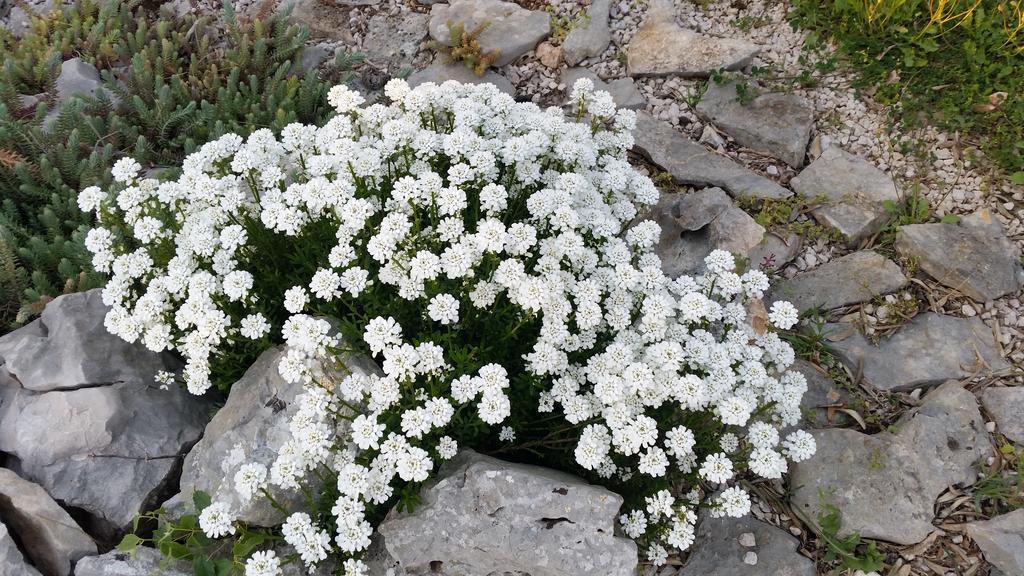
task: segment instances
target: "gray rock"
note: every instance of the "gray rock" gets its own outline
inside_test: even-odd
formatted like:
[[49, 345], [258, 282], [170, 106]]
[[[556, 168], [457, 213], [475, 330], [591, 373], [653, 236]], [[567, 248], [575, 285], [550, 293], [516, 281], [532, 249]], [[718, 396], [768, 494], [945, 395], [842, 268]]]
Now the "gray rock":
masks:
[[727, 194], [719, 188], [711, 188], [688, 194], [671, 194], [663, 193], [648, 217], [658, 223], [661, 228], [661, 234], [655, 250], [661, 259], [664, 272], [670, 277], [701, 272], [704, 268], [704, 258], [715, 249], [721, 249], [744, 256], [760, 244], [765, 230], [742, 210], [734, 206]]
[[534, 466], [508, 463], [472, 452], [464, 452], [443, 467], [437, 478], [421, 492], [422, 503], [411, 514], [392, 511], [379, 527], [388, 552], [408, 570], [428, 571], [431, 563], [439, 560], [446, 571], [465, 576], [484, 576], [493, 572], [520, 571], [534, 576], [603, 575], [633, 576], [637, 565], [637, 546], [629, 539], [615, 536], [613, 527], [623, 498], [601, 487], [589, 485], [575, 476]]
[[162, 390], [155, 385], [127, 384], [99, 385], [76, 390], [39, 393], [21, 388], [12, 378], [0, 382], [0, 450], [12, 456], [11, 467], [22, 476], [40, 484], [53, 498], [87, 513], [86, 529], [102, 538], [109, 538], [127, 526], [137, 512], [155, 507], [176, 475], [182, 453], [198, 439], [208, 418], [209, 402], [179, 389]]
[[309, 71], [318, 69], [324, 62], [333, 57], [334, 53], [327, 44], [316, 44], [304, 48], [298, 61], [294, 62], [291, 70], [291, 74], [297, 76], [303, 76]]
[[328, 0], [288, 0], [278, 3], [278, 12], [289, 13], [293, 22], [306, 27], [313, 38], [323, 38], [341, 42], [347, 45], [351, 45], [353, 40], [349, 18], [349, 10], [341, 7]]
[[837, 335], [846, 336], [829, 344], [839, 359], [855, 373], [861, 369], [865, 380], [878, 389], [904, 391], [918, 387], [935, 385], [949, 379], [959, 379], [1007, 369], [1009, 365], [999, 354], [995, 346], [992, 331], [978, 318], [958, 318], [929, 312], [917, 316], [877, 346], [871, 344], [858, 331], [846, 325], [828, 325], [826, 329]]
[[880, 539], [906, 545], [921, 541], [935, 528], [932, 524], [935, 500], [950, 485], [971, 483], [977, 478], [973, 465], [990, 454], [991, 449], [981, 416], [973, 396], [954, 380], [944, 384], [925, 397], [922, 405], [906, 413], [896, 424], [897, 431], [867, 435], [852, 430], [836, 428], [811, 432], [817, 441], [817, 454], [807, 461], [793, 465], [790, 480], [793, 490], [792, 505], [811, 521], [816, 521], [824, 503], [832, 504], [841, 510], [842, 522], [840, 537], [857, 532], [864, 538]]
[[567, 99], [576, 80], [583, 78], [590, 78], [594, 83], [596, 91], [608, 91], [617, 107], [638, 110], [646, 107], [646, 101], [631, 78], [621, 78], [606, 82], [602, 80], [592, 71], [586, 68], [577, 67], [564, 69], [562, 76], [562, 82], [566, 87], [566, 95]]
[[531, 50], [542, 40], [550, 34], [550, 17], [547, 12], [527, 10], [514, 3], [501, 0], [452, 0], [447, 4], [436, 4], [432, 6], [430, 14], [429, 31], [431, 38], [442, 44], [449, 45], [451, 41], [448, 24], [462, 22], [467, 32], [486, 22], [490, 23], [478, 38], [483, 52], [499, 51], [499, 55], [493, 66], [498, 67], [505, 66]]
[[876, 252], [866, 250], [852, 253], [777, 283], [771, 290], [769, 301], [788, 300], [802, 312], [818, 305], [826, 310], [870, 300], [876, 296], [896, 291], [907, 285], [908, 280], [898, 265]]
[[20, 6], [15, 6], [11, 7], [6, 22], [1, 25], [8, 30], [13, 37], [20, 39], [31, 29], [31, 19], [27, 11]]
[[402, 12], [396, 15], [391, 15], [385, 9], [373, 15], [367, 23], [367, 29], [362, 41], [361, 51], [368, 61], [393, 73], [412, 66], [415, 58], [426, 38], [430, 16], [424, 13], [412, 12]]
[[967, 535], [975, 541], [981, 549], [987, 561], [1008, 575], [1024, 574], [1024, 509], [1019, 509], [983, 522], [975, 522], [967, 524]]
[[657, 9], [652, 7], [648, 12], [648, 16], [633, 37], [627, 49], [627, 73], [631, 76], [655, 76], [676, 75], [686, 77], [706, 77], [716, 70], [737, 70], [747, 67], [759, 50], [758, 46], [742, 40], [715, 37], [697, 33], [683, 28], [674, 23], [674, 13], [664, 8]]
[[907, 225], [900, 228], [896, 238], [896, 248], [903, 254], [915, 259], [923, 270], [943, 284], [958, 291], [979, 302], [989, 301], [1019, 290], [1024, 282], [1024, 269], [1021, 265], [1019, 251], [1004, 233], [1000, 225], [986, 209], [964, 218], [957, 223], [940, 223]]
[[0, 0], [0, 19], [5, 18], [9, 13], [13, 5], [13, 0]]
[[9, 528], [17, 535], [33, 564], [48, 576], [67, 576], [80, 558], [98, 553], [96, 544], [60, 506], [39, 485], [26, 481], [10, 470], [0, 468], [0, 515]]
[[771, 270], [778, 270], [796, 258], [803, 246], [802, 238], [794, 233], [779, 233], [768, 230], [760, 243], [748, 253], [749, 267]]
[[814, 210], [813, 214], [818, 221], [837, 230], [848, 238], [851, 244], [855, 244], [879, 231], [889, 217], [884, 205], [886, 201], [899, 202], [899, 196], [892, 178], [867, 161], [844, 151], [837, 146], [831, 146], [789, 183], [794, 191], [809, 198], [824, 196], [827, 200], [826, 204]]
[[0, 356], [7, 370], [26, 389], [36, 391], [65, 390], [118, 382], [146, 385], [152, 383], [158, 371], [178, 372], [183, 364], [169, 353], [155, 354], [139, 344], [131, 344], [108, 332], [104, 326], [104, 319], [108, 309], [102, 302], [101, 288], [90, 291], [60, 296], [48, 304], [40, 317], [24, 327], [0, 338]]
[[[704, 513], [698, 526], [693, 550], [678, 575], [686, 576], [812, 576], [816, 574], [814, 562], [798, 553], [800, 541], [779, 528], [748, 516], [741, 518], [713, 518]], [[743, 559], [751, 552], [756, 554], [756, 565], [747, 564]], [[752, 546], [743, 546], [750, 543], [751, 535], [754, 542]]]
[[14, 576], [40, 576], [39, 572], [25, 561], [23, 556], [3, 522], [0, 522], [0, 574]]
[[[274, 526], [283, 521], [281, 513], [273, 508], [267, 499], [258, 496], [246, 502], [239, 498], [234, 488], [234, 477], [241, 465], [247, 462], [258, 462], [270, 469], [280, 447], [290, 438], [289, 425], [297, 407], [294, 401], [303, 388], [300, 383], [287, 383], [279, 374], [278, 365], [285, 352], [285, 347], [277, 347], [264, 352], [232, 388], [225, 404], [208, 424], [202, 438], [185, 457], [180, 482], [180, 492], [164, 506], [172, 511], [191, 508], [192, 493], [197, 489], [206, 492], [215, 500], [229, 505], [238, 519], [253, 525]], [[380, 373], [369, 358], [361, 357], [346, 362], [345, 370], [363, 374]], [[304, 501], [301, 494], [272, 488], [276, 500], [287, 508], [300, 506]], [[340, 373], [325, 374], [325, 379], [341, 380]]]
[[482, 76], [478, 76], [471, 70], [460, 64], [446, 64], [441, 61], [441, 57], [437, 57], [427, 68], [414, 73], [408, 78], [408, 82], [411, 87], [415, 87], [426, 82], [432, 82], [440, 84], [448, 80], [453, 80], [461, 83], [472, 84], [490, 83], [495, 85], [499, 90], [515, 97], [515, 89], [511, 82], [493, 70], [489, 70]]
[[611, 34], [609, 26], [609, 16], [611, 5], [611, 0], [594, 0], [587, 10], [585, 21], [571, 30], [561, 45], [563, 58], [569, 66], [574, 66], [584, 59], [599, 56], [609, 45], [611, 41]]
[[984, 390], [981, 395], [981, 403], [995, 422], [1000, 433], [1010, 440], [1024, 446], [1024, 387], [991, 387]]
[[62, 103], [77, 95], [96, 97], [102, 89], [102, 82], [98, 70], [92, 65], [78, 58], [73, 58], [61, 63], [61, 71], [55, 83], [57, 103]]
[[[713, 123], [741, 145], [765, 153], [794, 167], [799, 167], [803, 164], [814, 118], [813, 108], [802, 98], [794, 94], [770, 93], [756, 96], [750, 102], [741, 103], [737, 90], [739, 85], [736, 81], [721, 84], [711, 81], [696, 107], [697, 113], [706, 120]], [[757, 90], [752, 86], [748, 85], [748, 90]]]
[[82, 559], [77, 565], [75, 571], [75, 576], [191, 576], [193, 571], [190, 565], [184, 562], [174, 562], [165, 557], [156, 549], [140, 546], [131, 554], [124, 553], [114, 550], [102, 555]]
[[846, 413], [835, 411], [830, 421], [827, 406], [843, 405], [848, 407], [851, 398], [849, 392], [837, 386], [834, 380], [821, 368], [803, 359], [797, 359], [791, 368], [805, 376], [807, 383], [807, 389], [802, 399], [803, 415], [802, 422], [805, 426], [815, 428], [823, 428], [835, 426], [844, 426], [850, 423], [852, 419]]
[[754, 173], [727, 157], [716, 153], [682, 135], [669, 124], [656, 119], [646, 112], [638, 111], [634, 136], [636, 149], [672, 175], [674, 180], [682, 184], [697, 186], [715, 186], [723, 188], [734, 197], [746, 196], [756, 198], [783, 198], [791, 196], [791, 192], [773, 181]]

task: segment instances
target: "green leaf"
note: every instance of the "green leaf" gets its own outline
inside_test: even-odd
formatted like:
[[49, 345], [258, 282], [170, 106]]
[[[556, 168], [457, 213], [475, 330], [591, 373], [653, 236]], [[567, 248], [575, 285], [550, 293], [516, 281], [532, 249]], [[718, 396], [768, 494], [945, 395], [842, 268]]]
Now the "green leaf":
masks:
[[212, 503], [211, 497], [204, 491], [197, 490], [193, 492], [193, 502], [197, 513], [201, 512]]
[[217, 576], [216, 568], [213, 562], [205, 556], [198, 555], [193, 558], [193, 572], [194, 576]]
[[1019, 185], [1024, 185], [1024, 171], [1019, 171], [1011, 174], [1010, 179], [1012, 183]]
[[233, 546], [233, 554], [236, 559], [242, 559], [248, 557], [254, 549], [266, 540], [266, 535], [259, 532], [248, 532], [241, 535], [235, 542]]
[[940, 219], [940, 223], [954, 224], [960, 221], [960, 216], [955, 214], [947, 214]]
[[115, 548], [119, 551], [128, 553], [132, 553], [142, 541], [142, 539], [134, 534], [126, 534]]

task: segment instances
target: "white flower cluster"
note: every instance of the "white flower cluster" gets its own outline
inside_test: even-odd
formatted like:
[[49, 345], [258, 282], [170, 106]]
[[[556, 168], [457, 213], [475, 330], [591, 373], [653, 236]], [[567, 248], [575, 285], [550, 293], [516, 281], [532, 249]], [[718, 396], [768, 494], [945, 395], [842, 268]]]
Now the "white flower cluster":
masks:
[[[424, 84], [414, 89], [395, 79], [384, 90], [392, 104], [365, 106], [360, 95], [336, 86], [328, 98], [339, 114], [322, 127], [287, 125], [279, 140], [261, 129], [247, 139], [226, 135], [187, 158], [177, 182], [138, 180], [139, 165], [122, 160], [113, 171], [124, 189], [114, 196], [90, 187], [79, 196], [82, 209], [96, 211], [101, 224], [87, 236], [97, 269], [112, 273], [104, 295], [109, 330], [129, 341], [140, 340], [153, 350], [176, 349], [187, 359], [184, 381], [197, 394], [209, 388], [212, 356], [239, 339], [260, 339], [280, 331], [290, 350], [279, 366], [283, 378], [306, 385], [287, 442], [270, 469], [250, 463], [234, 478], [239, 495], [252, 498], [269, 484], [296, 489], [307, 471], [332, 470], [340, 494], [331, 511], [337, 531], [331, 536], [303, 511], [290, 516], [281, 530], [303, 561], [312, 565], [337, 552], [348, 575], [366, 571], [358, 556], [371, 542], [367, 508], [389, 502], [398, 483], [421, 482], [459, 447], [446, 430], [457, 413], [469, 412], [499, 431], [500, 441], [514, 443], [522, 423], [510, 419], [517, 376], [544, 383], [536, 411], [561, 413], [569, 426], [581, 428], [574, 454], [580, 468], [624, 480], [638, 474], [656, 482], [691, 473], [722, 487], [711, 504], [716, 514], [743, 515], [749, 508], [749, 495], [730, 483], [739, 467], [771, 479], [814, 452], [813, 437], [800, 431], [781, 440], [779, 430], [797, 423], [806, 382], [799, 373], [787, 372], [795, 353], [774, 331], [757, 331], [748, 324], [746, 304], [768, 289], [768, 277], [758, 270], [737, 273], [732, 255], [718, 250], [707, 257], [705, 275], [669, 278], [651, 248], [660, 238], [658, 224], [638, 218], [659, 198], [655, 186], [626, 162], [636, 118], [583, 79], [572, 88], [583, 123], [567, 121], [561, 111], [516, 102], [490, 85]], [[423, 340], [388, 315], [366, 315], [361, 338], [381, 366], [381, 374], [353, 374], [333, 387], [325, 387], [310, 368], [311, 360], [331, 357], [337, 344], [324, 310], [355, 310], [376, 290], [413, 307], [442, 334], [457, 333], [462, 322], [511, 308], [520, 320], [537, 325], [517, 366], [484, 361], [466, 374], [454, 370], [449, 339]], [[679, 496], [665, 487], [620, 518], [627, 535], [649, 539], [648, 556], [656, 562], [692, 544], [698, 494]], [[255, 237], [303, 238], [326, 231], [331, 237], [309, 277], [277, 294], [261, 293], [255, 260], [280, 256], [256, 253]], [[776, 303], [768, 317], [773, 327], [788, 328], [798, 320], [792, 305]], [[227, 533], [226, 510], [214, 508], [203, 527], [213, 536]], [[273, 574], [278, 558], [265, 555], [251, 560], [252, 574]], [[698, 451], [697, 437], [713, 429], [722, 452]], [[280, 327], [270, 324], [274, 305], [291, 315]], [[336, 434], [344, 418], [344, 441]]]

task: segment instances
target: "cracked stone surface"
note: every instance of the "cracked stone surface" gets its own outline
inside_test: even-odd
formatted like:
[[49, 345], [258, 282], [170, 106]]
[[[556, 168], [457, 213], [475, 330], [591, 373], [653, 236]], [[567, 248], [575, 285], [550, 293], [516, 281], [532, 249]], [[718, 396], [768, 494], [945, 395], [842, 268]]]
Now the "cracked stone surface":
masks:
[[902, 226], [897, 234], [895, 247], [903, 254], [916, 260], [922, 270], [943, 284], [960, 292], [976, 301], [985, 302], [1019, 290], [1024, 283], [1024, 268], [1021, 264], [1019, 251], [1006, 236], [1001, 226], [986, 209], [962, 218], [956, 223], [933, 223]]
[[705, 513], [698, 524], [695, 543], [691, 546], [692, 553], [678, 574], [684, 576], [810, 576], [816, 575], [814, 562], [798, 553], [799, 540], [777, 527], [748, 516], [743, 518], [712, 518]]
[[514, 3], [500, 0], [453, 0], [447, 4], [436, 4], [431, 7], [429, 26], [430, 37], [441, 44], [450, 45], [451, 41], [448, 22], [463, 22], [465, 31], [470, 31], [485, 22], [490, 23], [477, 38], [484, 53], [495, 50], [499, 51], [499, 55], [493, 66], [498, 67], [505, 66], [529, 51], [550, 34], [550, 14], [541, 10], [528, 10]]
[[949, 381], [928, 394], [920, 406], [905, 413], [895, 425], [896, 433], [887, 431], [872, 435], [839, 428], [811, 431], [817, 443], [817, 454], [807, 461], [793, 465], [790, 480], [793, 491], [792, 504], [813, 522], [822, 510], [822, 493], [826, 502], [838, 507], [842, 515], [841, 537], [855, 532], [865, 537], [907, 545], [921, 541], [932, 531], [935, 498], [951, 485], [972, 483], [976, 478], [975, 464], [991, 454], [991, 446], [974, 396], [957, 382]]
[[370, 18], [367, 24], [367, 30], [360, 49], [369, 61], [394, 73], [412, 65], [417, 54], [426, 38], [429, 15], [416, 12], [404, 12], [398, 15], [391, 15], [385, 12], [379, 12]]
[[758, 46], [742, 40], [715, 37], [702, 34], [683, 28], [674, 23], [674, 12], [671, 7], [664, 4], [649, 8], [647, 17], [630, 42], [627, 51], [627, 73], [631, 76], [657, 76], [676, 75], [686, 77], [706, 77], [718, 70], [738, 70], [747, 67], [759, 50]]
[[967, 525], [967, 533], [980, 547], [986, 560], [1008, 575], [1019, 574], [1024, 574], [1024, 509], [1019, 509], [983, 522], [974, 522]]
[[879, 231], [889, 216], [885, 202], [899, 202], [899, 196], [891, 176], [883, 172], [866, 160], [842, 150], [837, 146], [830, 146], [789, 183], [794, 191], [808, 198], [823, 196], [827, 199], [826, 204], [813, 210], [814, 217], [824, 225], [834, 228], [845, 236], [851, 244], [855, 244]]
[[789, 301], [802, 312], [817, 306], [827, 310], [850, 304], [865, 302], [879, 295], [896, 291], [907, 285], [908, 279], [896, 263], [873, 251], [867, 250], [852, 253], [829, 262], [814, 269], [776, 283], [771, 289], [770, 301], [781, 300]]
[[791, 196], [792, 192], [774, 182], [747, 169], [726, 156], [718, 154], [687, 138], [666, 123], [656, 119], [646, 112], [640, 111], [637, 115], [637, 123], [634, 131], [635, 147], [654, 163], [668, 171], [677, 183], [696, 186], [714, 186], [723, 188], [734, 197], [745, 196], [756, 198], [783, 198]]
[[574, 66], [585, 59], [599, 55], [607, 48], [611, 41], [611, 32], [609, 28], [609, 14], [611, 6], [611, 0], [594, 0], [586, 12], [586, 17], [585, 21], [571, 30], [561, 45], [563, 58], [569, 66]]
[[440, 561], [447, 572], [468, 576], [484, 576], [493, 572], [520, 571], [535, 576], [564, 576], [583, 575], [634, 576], [637, 564], [637, 549], [632, 540], [614, 535], [614, 524], [622, 502], [621, 496], [565, 473], [534, 466], [508, 463], [467, 450], [445, 465], [437, 477], [421, 491], [422, 503], [411, 514], [392, 511], [379, 527], [388, 552], [408, 570], [428, 571], [431, 562]]
[[[287, 383], [279, 374], [278, 365], [287, 350], [280, 346], [265, 351], [232, 387], [225, 404], [207, 425], [202, 438], [189, 452], [184, 460], [178, 494], [163, 506], [172, 511], [190, 509], [193, 490], [203, 490], [215, 500], [227, 503], [233, 510], [236, 518], [254, 525], [273, 526], [284, 520], [266, 498], [254, 498], [246, 502], [234, 490], [234, 477], [241, 465], [250, 462], [258, 462], [270, 469], [280, 448], [290, 437], [289, 424], [297, 408], [294, 400], [303, 390], [301, 383]], [[375, 364], [365, 356], [346, 361], [345, 370], [368, 375], [381, 373]], [[273, 489], [274, 497], [288, 509], [299, 509], [305, 502], [300, 492]], [[323, 374], [324, 381], [341, 381], [344, 371]]]
[[693, 193], [663, 193], [649, 215], [661, 228], [661, 234], [655, 251], [661, 259], [664, 273], [670, 277], [701, 272], [704, 268], [704, 258], [715, 249], [722, 249], [733, 253], [746, 255], [760, 244], [764, 235], [764, 229], [745, 212], [734, 205], [726, 193], [718, 188], [709, 188]]
[[176, 474], [182, 452], [199, 439], [211, 408], [208, 402], [181, 389], [162, 390], [158, 387], [122, 383], [74, 390], [36, 393], [19, 387], [8, 378], [0, 387], [7, 388], [0, 403], [0, 450], [16, 458], [14, 469], [21, 475], [43, 486], [53, 498], [84, 510], [95, 523], [85, 526], [91, 532], [106, 536], [128, 525], [135, 514], [156, 504]]
[[184, 562], [171, 562], [155, 549], [141, 546], [136, 548], [134, 554], [130, 555], [114, 550], [102, 555], [83, 559], [76, 565], [75, 576], [191, 576], [193, 572], [191, 565]]
[[982, 405], [993, 418], [1000, 432], [1010, 440], [1024, 446], [1024, 387], [988, 387], [981, 394]]
[[25, 561], [24, 557], [19, 549], [5, 524], [0, 520], [0, 574], [16, 576], [40, 576], [39, 572]]
[[[803, 165], [814, 118], [813, 108], [802, 98], [796, 95], [776, 92], [758, 95], [748, 102], [741, 102], [738, 92], [739, 81], [721, 83], [710, 81], [696, 108], [698, 114], [715, 125], [741, 145], [767, 154], [797, 168]], [[757, 87], [748, 85], [748, 90], [756, 94]]]
[[[3, 337], [2, 353], [7, 361], [0, 369], [0, 450], [12, 456], [7, 466], [23, 477], [42, 486], [56, 500], [84, 510], [83, 526], [95, 537], [110, 538], [130, 523], [135, 513], [159, 503], [169, 483], [175, 480], [182, 453], [198, 440], [213, 408], [210, 402], [179, 388], [161, 389], [153, 377], [157, 368], [171, 365], [166, 356], [151, 353], [140, 344], [128, 345], [102, 329], [104, 311], [96, 290], [54, 299], [43, 312], [42, 318]], [[53, 358], [53, 362], [38, 362], [38, 357]]]
[[35, 391], [66, 390], [119, 382], [144, 385], [153, 382], [157, 371], [177, 372], [181, 369], [182, 363], [169, 353], [156, 354], [137, 344], [131, 344], [108, 332], [104, 326], [107, 307], [102, 303], [101, 288], [89, 291], [61, 296], [48, 303], [40, 317], [29, 324], [0, 338], [0, 358], [7, 370], [25, 389]]
[[10, 470], [0, 468], [0, 515], [10, 530], [17, 535], [24, 549], [34, 564], [48, 576], [67, 576], [71, 574], [75, 562], [84, 557], [97, 554], [96, 544], [62, 508], [38, 485], [23, 479]]
[[879, 389], [901, 391], [938, 384], [948, 379], [957, 379], [1004, 370], [1009, 366], [996, 349], [992, 332], [978, 317], [960, 318], [928, 312], [917, 316], [875, 346], [851, 325], [831, 324], [825, 328], [831, 334], [829, 346], [836, 352], [837, 357], [855, 373], [861, 370], [866, 381]]

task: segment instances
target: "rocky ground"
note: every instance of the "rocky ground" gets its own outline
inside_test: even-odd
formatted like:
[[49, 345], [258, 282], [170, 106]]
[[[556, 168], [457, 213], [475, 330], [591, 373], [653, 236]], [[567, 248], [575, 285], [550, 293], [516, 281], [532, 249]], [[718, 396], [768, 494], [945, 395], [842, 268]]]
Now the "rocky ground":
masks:
[[[868, 93], [854, 91], [846, 72], [823, 72], [831, 51], [806, 47], [804, 34], [788, 26], [785, 1], [678, 2], [533, 0], [453, 0], [443, 3], [384, 0], [295, 0], [292, 15], [314, 31], [303, 66], [322, 66], [337, 49], [363, 53], [356, 81], [368, 94], [379, 90], [389, 77], [408, 74], [411, 83], [449, 79], [492, 82], [519, 98], [545, 105], [562, 105], [574, 79], [588, 76], [613, 93], [619, 105], [639, 110], [635, 163], [655, 177], [665, 194], [652, 215], [664, 228], [659, 250], [668, 271], [693, 272], [712, 248], [729, 249], [777, 276], [770, 299], [789, 299], [808, 316], [791, 339], [802, 357], [797, 367], [809, 378], [806, 418], [818, 442], [818, 456], [793, 468], [788, 483], [751, 486], [759, 498], [753, 519], [704, 521], [692, 553], [659, 570], [641, 565], [644, 574], [824, 574], [835, 565], [832, 542], [851, 533], [875, 541], [886, 563], [882, 573], [896, 575], [1024, 575], [1024, 517], [1019, 450], [1024, 449], [1024, 312], [1021, 305], [1024, 193], [991, 168], [970, 143], [933, 129], [901, 134]], [[217, 414], [203, 401], [153, 385], [152, 374], [176, 359], [143, 355], [105, 335], [95, 292], [56, 299], [38, 321], [0, 340], [0, 452], [6, 455], [0, 480], [0, 574], [35, 574], [147, 574], [155, 560], [101, 556], [136, 511], [161, 503], [188, 505], [173, 494], [199, 487], [215, 494], [240, 460], [236, 454], [273, 454], [293, 391], [266, 369], [278, 351], [269, 351], [252, 367]], [[581, 517], [551, 533], [512, 533], [506, 541], [478, 537], [485, 559], [501, 557], [495, 542], [516, 542], [519, 550], [547, 550], [561, 538], [589, 542], [584, 554], [623, 545], [607, 531], [615, 510], [580, 508]], [[436, 506], [411, 519], [393, 518], [386, 532], [390, 552], [413, 567], [429, 556], [418, 536], [487, 488], [486, 482], [452, 495], [440, 483]], [[500, 49], [497, 65], [480, 78], [427, 49], [428, 39], [446, 43], [448, 20], [491, 23], [479, 38], [485, 50]], [[484, 573], [501, 568], [536, 574], [623, 574], [616, 555], [552, 572], [513, 557], [500, 566], [446, 549], [447, 558]], [[85, 63], [67, 64], [60, 86], [71, 92], [99, 89]], [[545, 518], [544, 502], [509, 512], [509, 525]], [[823, 534], [818, 519], [833, 505], [843, 518], [837, 534]], [[240, 1], [236, 10], [246, 16], [283, 8], [272, 2]], [[176, 1], [176, 10], [216, 10], [213, 0]], [[459, 527], [470, 540], [482, 531], [470, 516]], [[513, 470], [536, 482], [547, 478], [537, 470]], [[265, 522], [266, 511], [252, 509], [246, 519]], [[61, 433], [52, 433], [53, 414], [61, 414]], [[18, 27], [17, 6], [4, 25]], [[41, 355], [62, 361], [39, 363]]]

